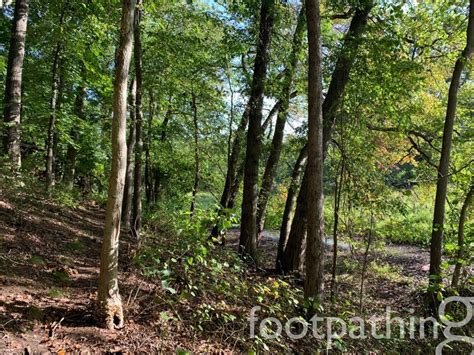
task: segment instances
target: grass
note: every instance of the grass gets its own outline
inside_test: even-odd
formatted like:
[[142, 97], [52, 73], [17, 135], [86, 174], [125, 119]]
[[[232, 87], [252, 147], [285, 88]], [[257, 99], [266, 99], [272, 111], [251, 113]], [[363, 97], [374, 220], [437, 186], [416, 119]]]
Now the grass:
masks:
[[33, 265], [44, 265], [46, 264], [43, 258], [37, 255], [32, 255], [29, 260], [29, 263]]
[[67, 292], [64, 291], [59, 288], [53, 287], [48, 290], [48, 296], [54, 298], [62, 298], [67, 296], [68, 295]]

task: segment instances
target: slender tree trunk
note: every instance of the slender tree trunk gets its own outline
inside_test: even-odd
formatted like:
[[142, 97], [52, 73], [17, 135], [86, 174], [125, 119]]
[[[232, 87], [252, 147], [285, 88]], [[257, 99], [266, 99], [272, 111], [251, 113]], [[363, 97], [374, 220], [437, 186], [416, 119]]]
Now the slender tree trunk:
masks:
[[308, 161], [307, 169], [309, 181], [308, 186], [308, 232], [306, 255], [306, 271], [304, 287], [304, 293], [306, 298], [322, 299], [323, 283], [324, 236], [323, 183], [323, 130], [322, 107], [322, 73], [320, 11], [319, 0], [306, 0], [306, 12], [307, 20], [309, 53], [308, 64]]
[[141, 0], [137, 0], [137, 7], [135, 13], [134, 44], [134, 57], [135, 63], [136, 85], [135, 119], [136, 131], [135, 163], [134, 172], [133, 212], [133, 219], [132, 230], [137, 240], [140, 240], [142, 205], [141, 195], [142, 187], [142, 171], [143, 139], [142, 135], [143, 121], [142, 98], [143, 92], [142, 63], [142, 51], [140, 27], [141, 17]]
[[151, 161], [150, 150], [151, 142], [152, 126], [153, 120], [155, 113], [155, 105], [153, 91], [149, 89], [149, 112], [147, 128], [147, 133], [145, 147], [145, 187], [146, 201], [148, 205], [152, 202], [153, 188], [151, 178], [152, 174], [151, 167]]
[[[64, 172], [63, 163], [59, 160], [55, 159], [54, 152], [58, 152], [58, 146], [60, 138], [58, 130], [54, 128], [53, 143], [53, 176], [55, 182], [61, 182], [63, 178]], [[56, 114], [61, 111], [62, 100], [65, 86], [66, 82], [65, 72], [62, 68], [63, 64], [61, 62], [60, 65], [59, 78], [60, 76], [58, 91], [58, 98], [56, 106]]]
[[305, 145], [304, 149], [301, 150], [294, 166], [288, 191], [284, 210], [282, 218], [282, 224], [280, 230], [280, 236], [278, 244], [278, 248], [276, 264], [276, 268], [279, 272], [283, 272], [282, 261], [283, 253], [286, 247], [290, 230], [291, 220], [292, 222], [293, 209], [296, 202], [297, 193], [300, 181], [300, 177], [307, 160], [307, 145]]
[[193, 217], [195, 212], [196, 199], [200, 178], [199, 150], [198, 137], [199, 133], [198, 120], [197, 112], [196, 97], [194, 93], [192, 95], [192, 108], [193, 114], [194, 136], [194, 146], [195, 166], [194, 183], [192, 193], [191, 207], [190, 208], [191, 218]]
[[[368, 16], [373, 5], [369, 3], [363, 7], [356, 9], [349, 28], [344, 40], [343, 48], [337, 60], [336, 64], [327, 93], [322, 106], [323, 122], [323, 156], [325, 157], [331, 137], [333, 127], [345, 88], [348, 81], [350, 72], [360, 43], [361, 37], [366, 27]], [[287, 245], [292, 248], [285, 248], [281, 259], [282, 271], [286, 273], [297, 270], [301, 267], [302, 256], [305, 248], [305, 242], [307, 226], [307, 208], [308, 188], [307, 167], [304, 172], [301, 187], [298, 195], [294, 217]]]
[[230, 94], [230, 108], [229, 127], [228, 125], [229, 132], [227, 142], [227, 161], [229, 161], [231, 156], [232, 148], [233, 129], [234, 119], [234, 92], [230, 75], [227, 75], [228, 83]]
[[112, 168], [110, 173], [105, 221], [104, 236], [101, 254], [98, 300], [99, 312], [104, 325], [110, 329], [122, 327], [124, 322], [122, 303], [118, 285], [118, 260], [121, 210], [127, 158], [126, 137], [127, 93], [128, 79], [133, 43], [133, 33], [134, 13], [136, 4], [135, 0], [122, 0], [122, 13], [119, 44], [115, 69], [113, 105], [112, 144]]
[[296, 27], [293, 38], [292, 50], [288, 66], [283, 79], [284, 83], [279, 102], [278, 109], [278, 114], [270, 150], [269, 156], [267, 160], [260, 190], [258, 197], [257, 216], [257, 235], [260, 236], [264, 228], [266, 211], [267, 206], [271, 191], [273, 187], [274, 178], [280, 157], [283, 141], [284, 131], [287, 119], [287, 114], [295, 74], [298, 63], [298, 58], [302, 49], [303, 37], [305, 25], [305, 12], [303, 7], [299, 13]]
[[129, 227], [132, 219], [132, 201], [134, 185], [133, 183], [134, 179], [134, 152], [136, 140], [135, 108], [136, 92], [136, 81], [133, 77], [130, 87], [129, 101], [130, 125], [129, 134], [127, 144], [127, 156], [126, 171], [124, 193], [122, 204], [122, 212], [121, 219], [125, 226]]
[[280, 261], [281, 269], [282, 273], [289, 273], [300, 270], [303, 263], [306, 244], [307, 220], [307, 200], [308, 202], [307, 189], [308, 185], [307, 165], [303, 176], [300, 189], [296, 201], [296, 206], [293, 220], [292, 220], [287, 242]]
[[457, 60], [454, 69], [449, 90], [447, 109], [444, 127], [440, 161], [438, 168], [438, 175], [434, 211], [431, 240], [429, 280], [429, 288], [433, 296], [433, 305], [437, 304], [435, 295], [442, 283], [441, 267], [444, 221], [445, 219], [445, 206], [449, 174], [450, 155], [452, 143], [452, 137], [457, 106], [457, 95], [460, 84], [461, 75], [467, 62], [473, 53], [474, 47], [474, 0], [470, 0], [470, 6], [467, 33], [467, 41], [465, 49]]
[[249, 115], [249, 126], [247, 134], [247, 145], [244, 172], [244, 180], [240, 235], [239, 246], [239, 254], [244, 258], [248, 258], [254, 261], [256, 256], [257, 212], [258, 186], [258, 171], [261, 146], [261, 127], [263, 100], [266, 78], [268, 59], [268, 52], [270, 45], [273, 22], [274, 0], [262, 0], [262, 4], [260, 14], [260, 26], [254, 68], [253, 78], [249, 103], [250, 110]]
[[[230, 156], [227, 163], [227, 171], [225, 183], [222, 195], [220, 201], [220, 208], [218, 212], [219, 217], [223, 214], [225, 210], [231, 208], [230, 205], [232, 198], [232, 192], [238, 190], [239, 180], [239, 168], [238, 166], [242, 148], [245, 137], [245, 131], [248, 123], [250, 108], [247, 104], [245, 111], [243, 113], [238, 127], [234, 134], [234, 139]], [[214, 225], [211, 234], [211, 238], [217, 238], [220, 233], [219, 222]]]
[[[61, 40], [59, 40], [54, 51], [52, 70], [52, 91], [50, 105], [50, 109], [51, 111], [49, 120], [46, 147], [47, 156], [46, 157], [46, 186], [48, 193], [50, 193], [55, 183], [55, 175], [54, 166], [55, 160], [54, 153], [57, 140], [55, 126], [56, 125], [57, 113], [59, 109], [61, 97], [60, 93], [63, 86], [63, 83], [61, 75], [61, 54], [63, 46]], [[64, 21], [66, 9], [66, 5], [65, 3], [60, 18], [59, 27], [62, 28]]]
[[342, 193], [344, 170], [345, 166], [344, 157], [342, 155], [340, 163], [339, 181], [337, 176], [335, 180], [334, 203], [334, 213], [333, 236], [333, 254], [331, 278], [331, 298], [334, 298], [336, 293], [336, 274], [337, 266], [338, 244], [338, 236], [339, 216], [341, 197]]
[[55, 50], [52, 71], [52, 93], [50, 105], [51, 114], [49, 120], [46, 147], [47, 156], [46, 157], [46, 184], [47, 190], [50, 194], [55, 183], [54, 170], [54, 146], [55, 128], [59, 95], [60, 76], [61, 44], [58, 43]]
[[[75, 144], [78, 144], [79, 138], [78, 130], [74, 126], [71, 130], [71, 137], [73, 144], [68, 144], [67, 155], [67, 162], [65, 171], [64, 180], [66, 185], [69, 189], [73, 189], [76, 167], [76, 161], [78, 152]], [[84, 86], [80, 84], [77, 89], [74, 107], [75, 115], [81, 120], [85, 119], [84, 107], [85, 103], [86, 91]]]
[[464, 256], [464, 229], [465, 223], [468, 213], [474, 191], [474, 185], [471, 185], [469, 192], [467, 194], [461, 209], [459, 220], [458, 231], [458, 248], [456, 258], [456, 262], [451, 284], [452, 288], [457, 288], [459, 283]]
[[7, 73], [5, 87], [4, 110], [4, 125], [5, 129], [4, 136], [4, 144], [5, 150], [11, 158], [13, 169], [19, 169], [21, 166], [21, 151], [20, 147], [21, 135], [20, 131], [21, 117], [22, 81], [23, 64], [25, 53], [25, 43], [26, 37], [29, 6], [29, 0], [16, 0], [15, 6], [8, 57]]
[[361, 313], [363, 312], [364, 286], [365, 281], [368, 262], [368, 256], [372, 242], [373, 238], [374, 228], [374, 219], [372, 211], [371, 210], [370, 225], [370, 229], [368, 235], [366, 247], [363, 259], [360, 288], [359, 301], [359, 310]]

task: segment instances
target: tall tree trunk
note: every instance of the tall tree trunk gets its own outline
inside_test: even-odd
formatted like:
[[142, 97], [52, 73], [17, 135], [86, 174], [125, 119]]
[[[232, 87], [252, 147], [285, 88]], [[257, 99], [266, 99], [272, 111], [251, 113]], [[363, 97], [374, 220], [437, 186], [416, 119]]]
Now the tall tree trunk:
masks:
[[258, 171], [261, 146], [261, 127], [263, 100], [266, 78], [267, 66], [269, 58], [268, 52], [270, 45], [273, 22], [274, 0], [262, 0], [260, 15], [260, 26], [257, 44], [257, 50], [254, 67], [253, 78], [249, 103], [250, 110], [249, 115], [249, 126], [247, 134], [247, 143], [244, 173], [244, 180], [240, 235], [239, 246], [239, 254], [244, 258], [255, 260], [256, 255], [257, 213], [258, 185]]
[[306, 271], [304, 287], [304, 293], [306, 298], [322, 299], [322, 293], [324, 280], [323, 276], [324, 266], [324, 214], [323, 203], [324, 199], [323, 192], [323, 130], [322, 107], [322, 72], [320, 10], [319, 0], [306, 0], [306, 13], [307, 19], [309, 55], [308, 60], [308, 163], [307, 167], [308, 175], [308, 214], [307, 245], [305, 262], [306, 266]]
[[[63, 178], [64, 172], [63, 161], [55, 159], [54, 152], [58, 152], [58, 145], [60, 140], [60, 136], [58, 130], [54, 129], [53, 144], [53, 176], [56, 182], [61, 182]], [[56, 106], [56, 114], [61, 111], [62, 100], [65, 86], [66, 84], [66, 79], [65, 72], [62, 68], [63, 63], [60, 63], [59, 78], [60, 76], [58, 91], [58, 98]]]
[[155, 105], [153, 91], [149, 89], [149, 111], [147, 129], [147, 133], [145, 147], [145, 189], [146, 201], [148, 205], [152, 202], [153, 190], [151, 178], [152, 174], [151, 169], [151, 161], [150, 150], [151, 142], [152, 126], [153, 120], [155, 113]]
[[[57, 114], [60, 104], [61, 97], [60, 93], [63, 86], [61, 74], [61, 54], [63, 45], [61, 40], [59, 40], [56, 45], [53, 56], [52, 75], [52, 88], [50, 106], [50, 111], [51, 111], [49, 120], [46, 147], [46, 186], [48, 193], [50, 193], [55, 183], [54, 159], [55, 161], [54, 153], [57, 140], [55, 126], [56, 124]], [[66, 10], [66, 2], [61, 13], [59, 23], [59, 28], [62, 28], [64, 21]]]
[[122, 212], [121, 219], [125, 226], [129, 227], [132, 219], [132, 201], [134, 185], [133, 183], [134, 167], [134, 152], [136, 140], [135, 108], [136, 90], [136, 80], [134, 77], [130, 85], [129, 101], [130, 123], [129, 134], [127, 142], [127, 157], [124, 193], [122, 204]]
[[194, 183], [192, 193], [191, 208], [190, 206], [191, 219], [194, 215], [195, 211], [196, 199], [200, 178], [199, 150], [198, 139], [199, 132], [197, 111], [196, 98], [195, 94], [193, 92], [192, 97], [193, 124], [194, 126], [194, 148], [195, 166]]
[[[323, 125], [323, 156], [325, 156], [331, 138], [332, 130], [340, 104], [359, 45], [361, 41], [361, 37], [366, 27], [368, 16], [373, 5], [368, 2], [364, 7], [356, 9], [349, 28], [344, 40], [344, 44], [336, 63], [331, 79], [327, 94], [322, 105]], [[301, 265], [305, 242], [307, 226], [307, 206], [308, 188], [307, 167], [303, 175], [303, 179], [298, 196], [290, 234], [286, 244], [292, 248], [285, 248], [281, 261], [282, 269], [283, 272], [289, 272], [297, 270]]]
[[46, 184], [47, 190], [50, 194], [55, 183], [54, 170], [54, 146], [55, 128], [58, 105], [60, 79], [61, 43], [57, 43], [54, 54], [54, 58], [52, 70], [52, 94], [50, 104], [50, 110], [51, 110], [48, 127], [46, 147], [47, 156], [46, 157]]
[[[359, 298], [359, 312], [363, 314], [364, 286], [368, 262], [368, 257], [373, 238], [374, 230], [374, 225], [375, 223], [372, 209], [371, 207], [370, 225], [370, 229], [368, 233], [365, 252], [363, 256], [363, 260], [361, 274], [361, 278]], [[364, 239], [366, 239], [365, 237], [364, 235]]]
[[465, 223], [474, 192], [474, 184], [471, 184], [470, 189], [466, 196], [462, 206], [459, 219], [458, 230], [458, 248], [456, 258], [456, 262], [451, 284], [452, 288], [457, 288], [460, 278], [464, 255], [464, 229]]
[[340, 163], [340, 168], [339, 177], [336, 176], [335, 182], [334, 199], [334, 213], [333, 236], [333, 253], [331, 277], [331, 288], [330, 286], [331, 294], [331, 298], [334, 298], [336, 291], [336, 276], [338, 248], [338, 237], [339, 215], [341, 198], [342, 192], [345, 163], [344, 159], [343, 152], [341, 152], [342, 155]]
[[140, 240], [142, 205], [141, 197], [142, 185], [142, 169], [143, 141], [142, 132], [143, 122], [142, 99], [143, 88], [142, 67], [142, 51], [140, 27], [141, 17], [141, 0], [137, 0], [137, 6], [135, 14], [134, 42], [134, 56], [135, 64], [136, 86], [135, 117], [136, 131], [135, 163], [134, 172], [133, 210], [133, 219], [132, 230], [137, 240]]
[[[74, 126], [71, 130], [71, 138], [73, 143], [68, 145], [67, 152], [67, 161], [66, 168], [64, 178], [66, 186], [70, 189], [73, 189], [76, 167], [76, 161], [78, 152], [76, 146], [79, 140], [79, 134], [77, 129]], [[84, 111], [86, 92], [85, 88], [82, 84], [77, 87], [75, 102], [74, 105], [74, 110], [77, 117], [82, 121], [85, 117]], [[85, 69], [84, 66], [82, 72], [84, 73]]]
[[291, 220], [292, 222], [293, 209], [296, 202], [297, 193], [300, 181], [300, 177], [307, 160], [307, 146], [306, 144], [300, 152], [293, 169], [284, 210], [282, 218], [282, 224], [280, 230], [280, 239], [279, 237], [276, 265], [276, 269], [281, 272], [283, 270], [282, 265], [282, 261], [283, 253], [286, 247], [290, 230]]
[[15, 6], [8, 57], [7, 73], [5, 87], [4, 110], [4, 125], [5, 129], [4, 136], [4, 146], [11, 159], [13, 168], [18, 170], [21, 166], [21, 152], [20, 145], [21, 135], [20, 131], [21, 125], [22, 76], [25, 51], [25, 46], [29, 5], [29, 0], [16, 0]]
[[298, 58], [302, 49], [303, 38], [305, 23], [305, 11], [303, 6], [298, 16], [297, 23], [293, 38], [292, 49], [288, 67], [286, 68], [283, 80], [283, 86], [279, 101], [277, 118], [274, 133], [271, 144], [269, 156], [267, 160], [260, 190], [258, 197], [257, 216], [257, 235], [259, 237], [264, 228], [266, 211], [267, 205], [272, 188], [281, 152], [285, 127], [287, 119], [287, 114], [295, 74], [298, 63]]
[[447, 109], [444, 127], [440, 161], [438, 168], [438, 175], [434, 211], [430, 255], [429, 288], [433, 296], [433, 305], [437, 304], [435, 295], [439, 288], [442, 282], [441, 267], [443, 236], [445, 213], [445, 206], [449, 173], [450, 154], [452, 142], [452, 137], [457, 105], [457, 95], [460, 84], [460, 79], [466, 63], [472, 55], [474, 48], [474, 0], [470, 0], [470, 5], [467, 32], [467, 42], [465, 48], [456, 62], [453, 73], [449, 89]]
[[122, 0], [122, 13], [119, 44], [115, 69], [113, 105], [112, 142], [112, 168], [110, 173], [105, 221], [103, 244], [102, 244], [98, 296], [98, 303], [100, 315], [104, 325], [110, 329], [122, 327], [124, 322], [122, 303], [118, 285], [118, 260], [121, 210], [127, 158], [126, 137], [127, 93], [128, 79], [133, 43], [133, 35], [134, 13], [136, 4], [135, 0]]

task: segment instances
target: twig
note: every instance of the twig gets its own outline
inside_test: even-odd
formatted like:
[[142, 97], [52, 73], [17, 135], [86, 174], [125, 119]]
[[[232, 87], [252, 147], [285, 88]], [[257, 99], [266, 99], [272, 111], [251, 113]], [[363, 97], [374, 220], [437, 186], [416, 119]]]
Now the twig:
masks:
[[48, 334], [51, 339], [55, 337], [55, 332], [57, 328], [61, 324], [64, 319], [64, 317], [63, 317], [57, 322], [53, 322], [51, 328], [50, 326], [49, 334]]

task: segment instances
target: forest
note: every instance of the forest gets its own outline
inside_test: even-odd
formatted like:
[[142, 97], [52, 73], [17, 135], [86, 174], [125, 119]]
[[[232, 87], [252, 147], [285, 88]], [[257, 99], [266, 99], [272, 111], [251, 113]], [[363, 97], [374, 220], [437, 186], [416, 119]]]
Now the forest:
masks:
[[474, 188], [474, 0], [0, 0], [0, 88], [3, 92], [0, 155], [0, 354], [156, 354], [230, 353], [335, 354], [474, 354], [474, 223], [472, 203]]

